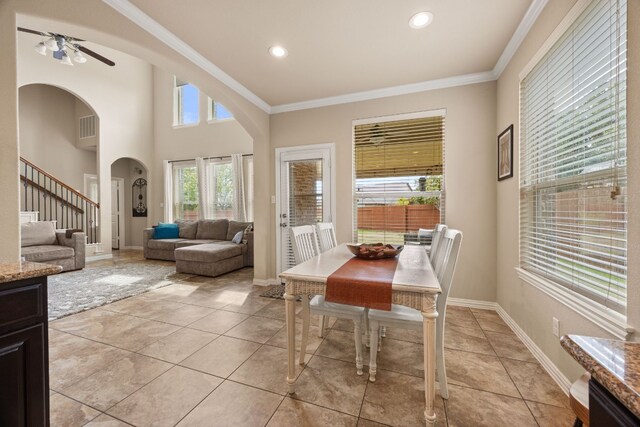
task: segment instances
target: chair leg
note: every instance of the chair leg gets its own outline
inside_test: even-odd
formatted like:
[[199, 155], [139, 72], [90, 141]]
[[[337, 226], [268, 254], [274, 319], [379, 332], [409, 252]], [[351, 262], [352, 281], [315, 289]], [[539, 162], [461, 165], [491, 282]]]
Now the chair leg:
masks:
[[363, 367], [362, 344], [362, 319], [354, 320], [354, 337], [356, 349], [356, 361], [357, 375], [363, 375]]
[[382, 326], [381, 329], [381, 337], [386, 337], [386, 326]]
[[381, 351], [382, 341], [383, 336], [382, 334], [382, 330], [383, 326], [378, 326], [377, 331], [378, 338], [377, 345], [377, 352]]
[[308, 342], [308, 338], [310, 323], [310, 301], [308, 296], [303, 295], [302, 300], [302, 335], [300, 351], [299, 360], [299, 365], [304, 365], [304, 362], [306, 353], [306, 349]]
[[325, 333], [327, 329], [327, 325], [329, 322], [329, 318], [326, 316], [320, 316], [320, 322], [317, 324], [320, 325], [320, 329], [318, 332], [318, 338], [324, 338], [324, 333]]
[[448, 399], [448, 388], [447, 379], [444, 356], [444, 318], [438, 318], [436, 325], [436, 362], [437, 378], [439, 385], [441, 398]]
[[370, 340], [371, 338], [370, 346], [371, 350], [370, 351], [369, 378], [369, 382], [375, 382], [377, 367], [376, 361], [377, 355], [377, 351], [373, 350], [378, 347], [379, 337], [379, 321], [370, 321]]

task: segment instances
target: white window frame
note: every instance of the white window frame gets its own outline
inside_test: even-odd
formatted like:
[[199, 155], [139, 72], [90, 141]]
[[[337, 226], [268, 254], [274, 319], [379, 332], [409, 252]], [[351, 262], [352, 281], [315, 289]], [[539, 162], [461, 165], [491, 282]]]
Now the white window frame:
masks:
[[[172, 162], [172, 176], [173, 206], [171, 207], [173, 214], [173, 219], [180, 219], [184, 220], [186, 218], [182, 218], [177, 215], [176, 208], [177, 203], [182, 202], [178, 198], [176, 192], [178, 191], [178, 187], [176, 184], [176, 169], [188, 167], [196, 168], [195, 160], [188, 160], [186, 161], [182, 161]], [[196, 198], [195, 202], [199, 204], [199, 198]], [[197, 169], [196, 171], [196, 181], [197, 179]], [[200, 213], [201, 206], [198, 207]], [[199, 188], [196, 187], [198, 192]], [[184, 193], [184, 191], [181, 192]]]
[[[173, 128], [176, 129], [180, 128], [198, 126], [200, 123], [200, 92], [198, 88], [197, 101], [198, 109], [197, 107], [198, 116], [196, 122], [192, 123], [184, 124], [183, 122], [182, 107], [182, 92], [181, 90], [182, 86], [177, 86], [177, 81], [178, 79], [175, 75], [173, 78]], [[189, 85], [194, 86], [189, 83]]]
[[236, 118], [232, 115], [231, 117], [225, 118], [220, 119], [215, 116], [215, 104], [224, 105], [219, 103], [212, 98], [208, 96], [207, 105], [207, 116], [208, 118], [207, 123], [211, 124], [212, 123], [221, 123], [225, 122], [234, 121]]
[[[635, 330], [627, 324], [627, 317], [563, 286], [557, 284], [551, 280], [532, 273], [517, 266], [515, 270], [521, 280], [539, 290], [604, 330], [621, 339], [627, 339]], [[578, 0], [578, 1], [520, 73], [519, 78], [520, 82], [528, 75], [572, 25], [575, 21], [587, 8], [592, 0]], [[523, 117], [519, 116], [520, 129]]]
[[[352, 169], [352, 201], [353, 207], [352, 234], [354, 243], [358, 241], [357, 218], [357, 207], [359, 198], [372, 198], [388, 196], [407, 197], [439, 197], [441, 220], [445, 224], [445, 217], [446, 209], [445, 205], [446, 195], [445, 173], [446, 165], [445, 159], [446, 129], [443, 135], [443, 161], [442, 182], [440, 191], [415, 192], [399, 192], [367, 193], [364, 197], [356, 191], [356, 185], [355, 156], [355, 151], [353, 145], [351, 150], [353, 171]], [[352, 131], [358, 125], [397, 121], [416, 119], [441, 116], [446, 121], [447, 109], [437, 109], [435, 110], [407, 113], [385, 116], [380, 116], [362, 119], [357, 119], [352, 121]]]

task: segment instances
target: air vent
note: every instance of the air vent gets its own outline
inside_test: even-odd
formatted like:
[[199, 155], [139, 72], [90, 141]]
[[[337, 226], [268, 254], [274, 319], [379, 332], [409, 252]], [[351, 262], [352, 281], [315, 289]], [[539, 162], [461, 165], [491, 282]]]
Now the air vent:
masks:
[[91, 138], [96, 136], [96, 118], [95, 114], [90, 116], [86, 116], [79, 119], [79, 139]]

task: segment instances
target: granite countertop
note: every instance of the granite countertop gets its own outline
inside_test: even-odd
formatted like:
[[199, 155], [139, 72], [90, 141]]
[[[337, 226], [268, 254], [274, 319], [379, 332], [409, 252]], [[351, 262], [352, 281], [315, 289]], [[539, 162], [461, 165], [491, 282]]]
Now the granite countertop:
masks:
[[561, 343], [562, 347], [591, 374], [591, 376], [607, 389], [636, 416], [640, 417], [640, 343], [574, 335], [562, 336]]
[[63, 270], [61, 266], [31, 262], [23, 262], [17, 263], [0, 263], [0, 284], [29, 278], [38, 277], [55, 274]]

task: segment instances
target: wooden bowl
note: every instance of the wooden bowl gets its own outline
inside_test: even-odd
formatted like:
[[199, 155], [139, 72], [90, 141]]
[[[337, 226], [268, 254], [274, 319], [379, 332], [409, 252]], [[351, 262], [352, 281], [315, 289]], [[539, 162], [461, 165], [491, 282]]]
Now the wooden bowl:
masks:
[[390, 258], [396, 257], [403, 249], [403, 245], [391, 245], [389, 244], [385, 245], [381, 243], [376, 243], [374, 244], [366, 244], [354, 245], [348, 244], [347, 246], [352, 253], [357, 257], [361, 259], [370, 260]]

